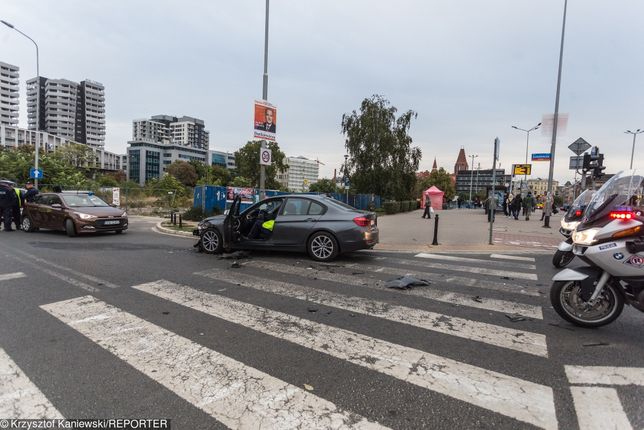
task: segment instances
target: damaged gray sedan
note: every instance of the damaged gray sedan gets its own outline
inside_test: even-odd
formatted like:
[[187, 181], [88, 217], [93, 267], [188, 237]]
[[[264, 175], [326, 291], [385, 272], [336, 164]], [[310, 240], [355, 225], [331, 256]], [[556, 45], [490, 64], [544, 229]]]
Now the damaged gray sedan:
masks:
[[331, 261], [342, 253], [371, 248], [378, 243], [379, 233], [376, 214], [372, 212], [362, 211], [328, 197], [313, 195], [285, 195], [265, 199], [240, 212], [241, 199], [236, 197], [226, 215], [213, 216], [202, 220], [192, 234], [200, 237], [198, 244], [200, 251], [207, 253], [216, 253], [236, 249], [271, 250], [306, 252], [313, 259], [319, 261]]

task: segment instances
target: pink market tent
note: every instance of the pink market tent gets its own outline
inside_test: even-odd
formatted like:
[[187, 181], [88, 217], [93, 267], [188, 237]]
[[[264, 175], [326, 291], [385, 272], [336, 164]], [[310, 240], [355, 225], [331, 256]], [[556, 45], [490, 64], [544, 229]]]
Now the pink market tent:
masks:
[[431, 186], [431, 187], [424, 191], [421, 197], [421, 208], [424, 208], [426, 199], [429, 198], [431, 203], [431, 207], [435, 210], [441, 210], [443, 206], [443, 200], [444, 192], [439, 189], [435, 186]]

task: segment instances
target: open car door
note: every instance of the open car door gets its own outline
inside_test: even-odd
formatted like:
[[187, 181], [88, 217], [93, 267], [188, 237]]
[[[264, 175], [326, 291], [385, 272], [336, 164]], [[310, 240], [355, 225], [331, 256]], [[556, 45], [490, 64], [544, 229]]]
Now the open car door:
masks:
[[227, 251], [231, 249], [236, 237], [235, 226], [238, 225], [239, 216], [241, 203], [241, 196], [236, 196], [233, 201], [224, 220], [223, 225], [223, 249]]

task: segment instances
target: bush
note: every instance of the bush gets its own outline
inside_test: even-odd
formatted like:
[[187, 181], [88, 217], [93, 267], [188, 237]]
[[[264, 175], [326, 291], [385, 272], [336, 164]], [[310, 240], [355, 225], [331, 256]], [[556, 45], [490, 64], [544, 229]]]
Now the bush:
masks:
[[400, 210], [400, 202], [394, 201], [386, 201], [383, 206], [386, 214], [394, 214], [399, 212]]
[[213, 210], [206, 211], [204, 212], [201, 207], [193, 207], [185, 211], [182, 215], [183, 219], [191, 221], [199, 221], [210, 216], [221, 214], [218, 208], [213, 208]]

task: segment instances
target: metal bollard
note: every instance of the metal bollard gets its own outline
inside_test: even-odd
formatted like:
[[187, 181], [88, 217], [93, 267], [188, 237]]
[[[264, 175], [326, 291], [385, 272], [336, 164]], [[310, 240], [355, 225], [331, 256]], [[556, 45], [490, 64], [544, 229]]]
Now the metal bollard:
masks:
[[182, 228], [182, 214], [179, 214], [179, 227]]
[[432, 245], [439, 245], [438, 240], [438, 231], [439, 219], [439, 215], [437, 214], [436, 213], [435, 218], [434, 232]]

